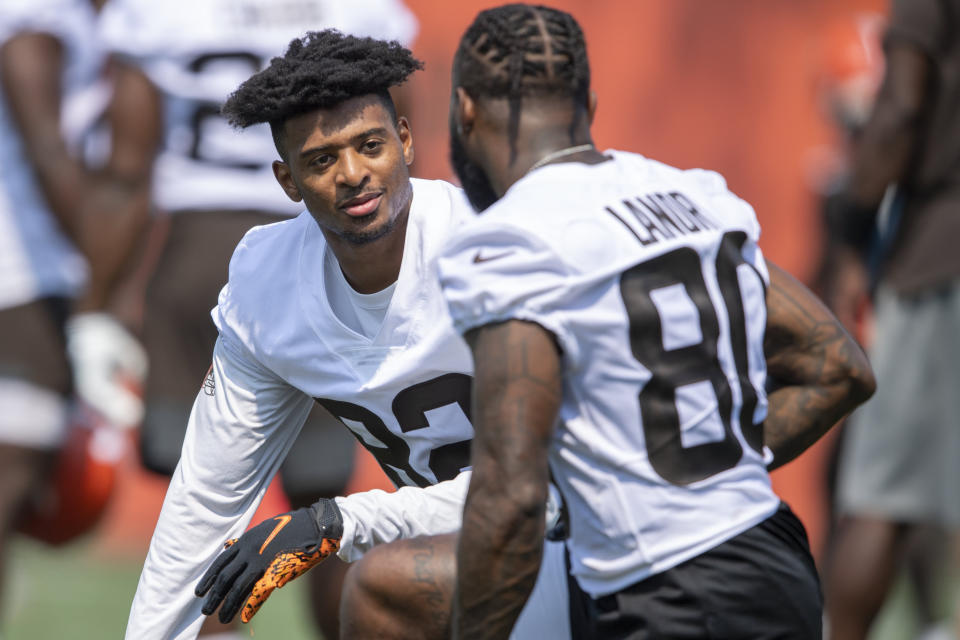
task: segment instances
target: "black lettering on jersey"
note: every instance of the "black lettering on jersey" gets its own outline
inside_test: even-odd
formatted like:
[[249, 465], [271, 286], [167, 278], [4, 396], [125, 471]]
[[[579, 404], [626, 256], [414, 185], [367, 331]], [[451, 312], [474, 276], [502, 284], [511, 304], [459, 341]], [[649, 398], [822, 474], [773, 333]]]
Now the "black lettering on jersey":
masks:
[[[737, 267], [748, 263], [741, 254], [748, 236], [740, 230], [723, 234], [714, 264], [716, 280], [722, 295], [722, 304], [718, 307], [711, 299], [699, 253], [689, 247], [680, 247], [634, 266], [621, 275], [620, 290], [628, 316], [630, 345], [634, 358], [650, 372], [651, 377], [638, 394], [641, 422], [650, 465], [664, 480], [677, 485], [688, 485], [737, 466], [744, 449], [732, 425], [737, 420], [744, 442], [759, 454], [763, 454], [763, 422], [753, 422], [760, 392], [750, 379], [746, 317]], [[724, 431], [722, 439], [692, 446], [684, 446], [677, 397], [677, 388], [701, 381], [709, 382], [716, 399], [716, 410]], [[651, 292], [680, 283], [696, 308], [701, 334], [700, 343], [669, 349], [664, 348], [662, 319]], [[720, 315], [725, 312], [728, 320], [729, 344], [733, 354], [736, 378], [729, 378], [719, 361], [721, 334]], [[738, 384], [741, 400], [739, 416], [733, 417], [733, 396], [731, 384]]]
[[[655, 234], [659, 234], [661, 240], [676, 237], [671, 231], [662, 229], [654, 221], [644, 210], [639, 208], [630, 201], [625, 199], [622, 203], [630, 213], [643, 227], [647, 232], [650, 239], [649, 243], [658, 242], [659, 240]], [[637, 196], [637, 200], [642, 204], [642, 199]]]
[[668, 194], [679, 207], [682, 212], [692, 221], [697, 224], [703, 229], [719, 229], [719, 226], [708, 218], [705, 214], [695, 207], [691, 200], [681, 193], [674, 190]]
[[685, 210], [674, 201], [669, 195], [661, 193], [656, 193], [652, 195], [659, 201], [660, 205], [669, 211], [674, 222], [678, 226], [682, 225], [683, 229], [682, 233], [700, 231], [701, 229], [695, 222], [685, 215]]
[[[636, 196], [632, 199], [624, 199], [619, 203], [605, 207], [606, 211], [615, 217], [626, 226], [642, 245], [646, 246], [665, 240], [709, 229], [716, 229], [720, 227], [693, 205], [692, 201], [681, 193], [674, 191], [669, 193], [653, 192]], [[638, 229], [628, 222], [629, 218], [639, 224], [642, 229]]]
[[645, 246], [656, 241], [650, 237], [642, 238], [632, 226], [611, 207], [607, 206], [605, 210], [619, 220], [641, 244]]
[[[376, 459], [390, 480], [398, 487], [412, 483], [423, 488], [434, 483], [413, 467], [410, 448], [404, 437], [391, 432], [381, 418], [368, 409], [352, 403], [317, 397], [316, 401], [342, 422], [346, 419], [361, 423], [368, 433], [384, 446], [371, 445], [355, 432], [355, 437]], [[471, 423], [471, 400], [472, 378], [466, 374], [448, 373], [403, 389], [395, 397], [391, 407], [403, 434], [429, 427], [427, 412], [440, 407], [457, 404]], [[427, 465], [438, 482], [452, 479], [469, 466], [471, 439], [440, 444], [430, 451]]]
[[[664, 229], [669, 233], [670, 237], [675, 237], [677, 233], [682, 234], [686, 232], [687, 228], [681, 228], [669, 213], [667, 208], [662, 205], [663, 194], [655, 193], [649, 195], [645, 200], [643, 196], [639, 196], [635, 199], [641, 204], [652, 214]], [[656, 203], [658, 198], [661, 199], [661, 204]]]
[[[226, 122], [220, 112], [222, 105], [217, 101], [197, 100], [192, 103], [193, 111], [191, 117], [192, 141], [190, 146], [189, 157], [199, 162], [235, 169], [253, 171], [260, 170], [269, 165], [269, 162], [257, 161], [246, 161], [221, 153], [211, 154], [207, 148], [205, 133], [208, 127], [221, 123], [225, 127]], [[194, 74], [201, 76], [206, 73], [215, 74], [217, 65], [228, 63], [240, 64], [248, 67], [251, 74], [255, 73], [263, 68], [263, 59], [251, 52], [238, 50], [201, 54], [187, 63], [187, 69]]]

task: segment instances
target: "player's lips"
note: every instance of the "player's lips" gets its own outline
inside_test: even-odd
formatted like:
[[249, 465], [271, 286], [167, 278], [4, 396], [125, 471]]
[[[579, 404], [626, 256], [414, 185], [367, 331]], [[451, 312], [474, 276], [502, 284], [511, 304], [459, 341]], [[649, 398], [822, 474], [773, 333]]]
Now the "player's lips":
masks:
[[345, 201], [338, 207], [343, 210], [349, 215], [355, 217], [359, 217], [367, 215], [374, 212], [380, 204], [383, 196], [382, 192], [375, 192], [360, 195]]

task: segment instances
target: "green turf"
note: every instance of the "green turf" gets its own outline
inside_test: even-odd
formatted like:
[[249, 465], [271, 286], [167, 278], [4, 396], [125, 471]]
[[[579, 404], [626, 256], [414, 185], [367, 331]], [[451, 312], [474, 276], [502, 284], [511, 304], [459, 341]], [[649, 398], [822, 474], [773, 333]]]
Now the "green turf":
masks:
[[[111, 558], [92, 552], [89, 544], [81, 543], [58, 549], [53, 549], [25, 540], [18, 540], [13, 545], [4, 587], [3, 614], [0, 618], [0, 639], [7, 640], [97, 640], [121, 638], [143, 558]], [[251, 635], [257, 640], [280, 638], [287, 640], [317, 640], [306, 617], [303, 582], [296, 581], [274, 593], [250, 625], [242, 627], [244, 636]], [[900, 581], [888, 605], [881, 614], [870, 640], [904, 640], [914, 636], [916, 621], [911, 605], [912, 595], [906, 581]]]
[[[4, 640], [98, 640], [122, 638], [132, 597], [136, 587], [142, 558], [106, 558], [103, 553], [93, 553], [89, 544], [79, 543], [55, 550], [26, 540], [19, 540], [12, 546], [4, 588], [4, 602], [0, 636]], [[306, 617], [304, 593], [299, 582], [294, 582], [272, 595], [251, 624], [242, 626], [244, 638], [251, 633], [256, 639], [279, 638], [286, 640], [315, 640]]]

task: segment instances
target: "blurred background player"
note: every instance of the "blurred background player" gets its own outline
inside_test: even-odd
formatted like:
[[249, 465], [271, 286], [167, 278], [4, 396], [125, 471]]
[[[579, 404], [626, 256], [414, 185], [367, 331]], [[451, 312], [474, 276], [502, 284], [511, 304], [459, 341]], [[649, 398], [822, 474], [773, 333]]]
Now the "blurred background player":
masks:
[[[883, 38], [887, 20], [883, 14], [872, 12], [856, 12], [838, 18], [824, 34], [824, 50], [820, 88], [825, 110], [835, 124], [839, 135], [837, 142], [827, 154], [819, 154], [815, 187], [820, 197], [827, 226], [824, 249], [816, 287], [847, 328], [855, 335], [860, 343], [869, 347], [872, 330], [871, 293], [863, 285], [863, 269], [847, 269], [837, 274], [837, 266], [849, 259], [850, 247], [836, 235], [837, 229], [830, 221], [843, 214], [847, 205], [846, 191], [850, 176], [851, 154], [870, 116], [884, 70]], [[940, 521], [914, 522], [905, 533], [901, 553], [903, 569], [914, 597], [918, 629], [933, 628], [942, 616], [943, 591], [949, 571], [950, 537]], [[838, 428], [832, 446], [827, 471], [827, 498], [830, 506], [829, 525], [822, 554], [829, 566], [838, 515], [835, 508], [837, 468], [847, 430]]]
[[[827, 590], [831, 639], [842, 640], [866, 637], [896, 575], [909, 533], [919, 526], [940, 525], [955, 531], [960, 522], [960, 504], [955, 495], [960, 482], [960, 407], [957, 402], [960, 385], [960, 340], [956, 337], [960, 319], [960, 257], [954, 245], [960, 234], [960, 22], [960, 3], [956, 0], [894, 0], [884, 41], [886, 60], [884, 78], [870, 117], [854, 145], [849, 180], [831, 220], [839, 245], [829, 276], [837, 283], [834, 305], [842, 317], [855, 317], [855, 306], [875, 287], [872, 356], [881, 392], [852, 418], [839, 466], [838, 506], [841, 517], [831, 560]], [[892, 204], [879, 213], [885, 196]]]
[[[98, 155], [88, 145], [95, 123], [105, 114], [110, 121], [117, 113], [105, 110], [110, 96], [104, 58], [95, 38], [97, 5], [87, 0], [11, 0], [0, 5], [0, 555], [7, 549], [11, 530], [26, 512], [36, 512], [42, 526], [57, 526], [56, 513], [47, 513], [46, 504], [34, 508], [52, 468], [56, 452], [67, 438], [72, 410], [68, 394], [75, 389], [90, 419], [128, 427], [137, 425], [143, 410], [137, 393], [146, 365], [142, 349], [120, 322], [106, 310], [119, 275], [125, 270], [130, 252], [146, 216], [144, 191], [125, 179], [138, 172], [120, 148]], [[62, 542], [79, 532], [35, 530], [43, 540]], [[97, 166], [93, 170], [83, 160], [89, 149]], [[119, 131], [129, 122], [114, 122]], [[148, 131], [130, 141], [135, 145]], [[75, 505], [53, 505], [54, 510]]]
[[[346, 3], [335, 0], [178, 0], [158, 4], [151, 0], [111, 0], [101, 17], [103, 42], [120, 64], [120, 75], [147, 77], [162, 108], [164, 137], [153, 172], [154, 205], [164, 217], [165, 239], [161, 255], [147, 287], [143, 335], [151, 361], [145, 392], [146, 409], [140, 439], [140, 452], [146, 468], [169, 476], [177, 465], [190, 412], [210, 360], [218, 332], [209, 315], [226, 280], [230, 254], [249, 228], [299, 214], [303, 205], [291, 202], [276, 183], [270, 163], [277, 153], [267, 124], [237, 132], [220, 115], [221, 105], [232, 90], [282, 52], [290, 40], [309, 30], [328, 28], [410, 44], [416, 32], [416, 20], [399, 0], [368, 0]], [[320, 497], [342, 494], [353, 468], [356, 440], [317, 405], [282, 467], [282, 486], [293, 507], [307, 506]], [[311, 574], [313, 612], [327, 639], [336, 638], [340, 583], [347, 566], [334, 559]]]

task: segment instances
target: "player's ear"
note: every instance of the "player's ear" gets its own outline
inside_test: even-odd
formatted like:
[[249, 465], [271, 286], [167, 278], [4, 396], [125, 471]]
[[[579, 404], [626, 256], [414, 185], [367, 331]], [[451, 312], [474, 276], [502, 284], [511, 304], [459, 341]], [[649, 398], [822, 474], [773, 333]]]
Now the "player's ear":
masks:
[[302, 197], [297, 186], [294, 181], [289, 167], [286, 163], [279, 161], [273, 161], [272, 168], [276, 179], [286, 194], [292, 201], [297, 202], [302, 201]]
[[463, 87], [456, 87], [457, 103], [455, 109], [455, 115], [458, 132], [462, 136], [470, 133], [476, 121], [477, 106], [474, 100], [466, 91]]
[[414, 151], [412, 134], [407, 117], [400, 116], [397, 122], [397, 132], [402, 145], [404, 161], [407, 166], [411, 165], [414, 159]]
[[596, 91], [591, 89], [588, 95], [588, 102], [587, 106], [588, 114], [588, 123], [592, 125], [596, 112], [598, 104], [598, 96]]

